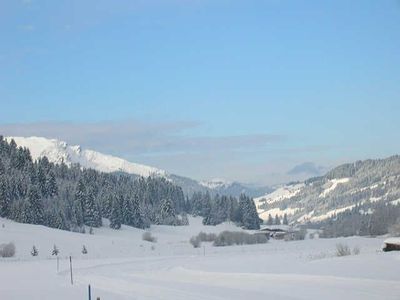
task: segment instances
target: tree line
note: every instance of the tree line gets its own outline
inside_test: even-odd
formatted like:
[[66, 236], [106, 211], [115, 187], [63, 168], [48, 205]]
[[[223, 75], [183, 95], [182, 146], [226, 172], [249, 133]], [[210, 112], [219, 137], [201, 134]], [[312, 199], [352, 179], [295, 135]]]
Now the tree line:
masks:
[[205, 225], [215, 225], [225, 221], [233, 221], [246, 228], [251, 229], [259, 229], [259, 221], [256, 209], [252, 199], [244, 195], [238, 198], [215, 195], [211, 197], [209, 193], [196, 193], [189, 197], [185, 196], [181, 188], [161, 177], [137, 178], [127, 174], [105, 173], [90, 169], [84, 169], [78, 163], [68, 166], [64, 163], [57, 164], [51, 163], [45, 156], [33, 162], [29, 149], [17, 146], [14, 140], [8, 142], [0, 135], [0, 216], [24, 223], [37, 224], [65, 230], [84, 231], [86, 226], [93, 227], [102, 226], [102, 218], [109, 218], [111, 228], [118, 229], [124, 224], [139, 228], [146, 228], [152, 224], [169, 225], [188, 225], [187, 214], [203, 216]]

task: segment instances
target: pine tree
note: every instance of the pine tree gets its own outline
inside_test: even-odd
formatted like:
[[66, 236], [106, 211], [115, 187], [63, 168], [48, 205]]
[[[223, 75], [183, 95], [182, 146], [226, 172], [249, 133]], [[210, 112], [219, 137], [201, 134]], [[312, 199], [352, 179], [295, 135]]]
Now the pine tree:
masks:
[[128, 225], [132, 225], [133, 222], [132, 217], [132, 207], [131, 200], [127, 197], [124, 198], [121, 194], [119, 202], [122, 204], [122, 223]]
[[280, 219], [278, 215], [279, 214], [276, 214], [274, 224], [276, 225], [280, 225], [281, 224]]
[[208, 194], [207, 194], [203, 201], [204, 201], [202, 211], [203, 221], [201, 222], [205, 225], [213, 225], [214, 223], [212, 217], [212, 207], [211, 200]]
[[241, 216], [242, 214], [242, 220], [241, 222], [243, 227], [247, 229], [259, 229], [260, 227], [260, 221], [254, 201], [250, 198], [242, 194], [239, 199], [239, 205], [241, 212], [242, 210]]
[[28, 201], [31, 212], [32, 219], [31, 222], [35, 224], [43, 224], [44, 219], [43, 221], [44, 211], [43, 204], [39, 194], [38, 190], [35, 186], [31, 186], [29, 189], [28, 194]]
[[0, 176], [1, 176], [5, 175], [6, 169], [4, 164], [1, 159], [0, 157]]
[[158, 218], [158, 224], [169, 225], [176, 225], [176, 216], [175, 209], [171, 200], [169, 198], [167, 199], [163, 199], [161, 203], [160, 212]]
[[271, 214], [268, 215], [267, 225], [273, 225], [274, 224], [274, 220]]
[[52, 254], [52, 256], [58, 256], [59, 252], [59, 250], [55, 244], [53, 247]]
[[34, 256], [38, 256], [39, 252], [35, 245], [34, 244], [31, 251], [31, 255]]
[[144, 228], [146, 227], [140, 206], [139, 197], [136, 195], [135, 194], [132, 202], [131, 205], [131, 215], [132, 221], [131, 225], [137, 228]]
[[46, 179], [46, 192], [49, 197], [54, 197], [56, 194], [57, 196], [58, 190], [56, 180], [54, 172], [50, 172], [48, 175], [48, 177]]
[[288, 224], [287, 214], [285, 213], [283, 218], [283, 222], [281, 222], [285, 225], [289, 225]]
[[121, 227], [121, 211], [120, 206], [117, 200], [113, 198], [111, 211], [110, 218], [110, 228], [115, 229], [120, 229]]
[[90, 188], [85, 198], [84, 199], [84, 205], [83, 209], [84, 213], [84, 224], [88, 226], [97, 227], [101, 226], [101, 217], [96, 205], [94, 201], [94, 197], [93, 192]]
[[45, 170], [39, 165], [37, 172], [37, 181], [39, 189], [39, 191], [43, 197], [47, 197], [46, 183], [46, 179]]
[[10, 201], [6, 186], [5, 179], [3, 176], [0, 176], [0, 216], [3, 217], [8, 217], [10, 214]]
[[86, 189], [84, 183], [82, 179], [81, 178], [78, 182], [76, 189], [74, 201], [73, 205], [74, 217], [78, 226], [82, 226], [84, 222], [84, 207], [86, 200]]

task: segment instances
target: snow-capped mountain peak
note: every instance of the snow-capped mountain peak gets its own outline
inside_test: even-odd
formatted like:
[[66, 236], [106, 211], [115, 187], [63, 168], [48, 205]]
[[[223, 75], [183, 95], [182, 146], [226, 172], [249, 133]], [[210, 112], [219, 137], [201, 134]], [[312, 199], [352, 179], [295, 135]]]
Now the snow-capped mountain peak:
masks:
[[9, 140], [14, 139], [14, 140], [18, 146], [29, 148], [32, 158], [35, 160], [46, 155], [50, 162], [57, 163], [61, 163], [63, 162], [68, 165], [78, 163], [83, 167], [96, 169], [96, 170], [109, 173], [114, 172], [123, 172], [146, 177], [149, 176], [158, 176], [167, 177], [168, 175], [166, 171], [152, 167], [135, 163], [110, 155], [103, 154], [89, 149], [85, 149], [78, 145], [68, 145], [66, 142], [55, 139], [51, 139], [40, 137], [8, 137], [5, 139]]

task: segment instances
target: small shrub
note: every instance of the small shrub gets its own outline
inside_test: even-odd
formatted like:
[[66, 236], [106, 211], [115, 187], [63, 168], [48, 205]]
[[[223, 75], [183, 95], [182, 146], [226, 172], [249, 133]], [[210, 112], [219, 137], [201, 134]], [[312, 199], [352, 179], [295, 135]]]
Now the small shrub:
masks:
[[217, 237], [217, 235], [213, 233], [210, 233], [200, 232], [197, 236], [193, 236], [190, 240], [189, 242], [193, 245], [194, 248], [198, 248], [200, 247], [202, 242], [214, 242]]
[[201, 232], [198, 234], [198, 238], [199, 238], [201, 242], [211, 242], [215, 241], [215, 240], [217, 236], [217, 235], [213, 233], [209, 233]]
[[357, 246], [356, 245], [353, 249], [353, 255], [359, 255], [360, 253], [360, 248]]
[[14, 243], [11, 242], [7, 244], [1, 244], [0, 247], [0, 257], [4, 257], [4, 258], [8, 257], [12, 257], [14, 256], [16, 251], [16, 247], [15, 247]]
[[81, 253], [82, 251], [82, 254], [86, 255], [88, 253], [87, 249], [85, 245], [83, 245], [82, 249]]
[[59, 254], [59, 250], [55, 244], [53, 247], [52, 254], [52, 256], [57, 256]]
[[345, 244], [340, 243], [336, 245], [336, 256], [340, 257], [345, 256], [351, 255], [351, 249]]
[[267, 243], [268, 239], [264, 234], [251, 234], [244, 232], [236, 232], [224, 231], [217, 236], [213, 244], [215, 246], [228, 246], [235, 245], [252, 244], [256, 244]]
[[188, 214], [182, 214], [179, 220], [179, 225], [181, 226], [185, 226], [189, 225], [189, 221], [187, 215]]
[[151, 232], [147, 231], [145, 232], [144, 232], [142, 236], [142, 240], [154, 243], [158, 241], [157, 240], [156, 237], [152, 236]]
[[201, 245], [201, 241], [199, 237], [198, 236], [194, 236], [190, 239], [189, 243], [190, 242], [194, 248], [199, 248]]
[[31, 255], [34, 256], [38, 256], [39, 252], [35, 245], [34, 244], [31, 251]]

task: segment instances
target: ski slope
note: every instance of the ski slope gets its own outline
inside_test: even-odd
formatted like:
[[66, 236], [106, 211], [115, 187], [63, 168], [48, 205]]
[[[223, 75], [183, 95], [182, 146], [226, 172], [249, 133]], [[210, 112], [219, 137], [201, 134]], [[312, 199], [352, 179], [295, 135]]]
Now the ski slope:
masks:
[[[213, 247], [207, 243], [195, 250], [188, 242], [189, 238], [201, 231], [216, 233], [225, 230], [240, 230], [232, 224], [223, 224], [216, 226], [202, 226], [200, 218], [190, 218], [191, 225], [183, 227], [152, 226], [150, 230], [157, 239], [157, 243], [144, 242], [141, 238], [143, 231], [125, 226], [119, 232], [106, 228], [95, 229], [94, 235], [67, 232], [33, 225], [21, 224], [0, 218], [0, 243], [14, 241], [17, 248], [17, 256], [10, 259], [0, 259], [0, 299], [56, 299], [60, 300], [87, 299], [87, 285], [91, 284], [93, 297], [110, 300], [145, 299], [187, 300], [196, 299], [288, 299], [400, 299], [400, 291], [398, 266], [400, 262], [400, 253], [384, 253], [380, 251], [384, 238], [357, 238], [319, 239], [291, 242], [271, 241], [267, 244], [249, 246]], [[338, 242], [361, 248], [361, 254], [356, 256], [338, 257], [334, 256], [335, 246]], [[60, 268], [58, 272], [56, 261], [50, 254], [54, 243], [60, 248]], [[74, 282], [71, 286], [68, 260], [69, 255], [73, 256]], [[39, 250], [39, 257], [33, 257], [28, 253], [34, 243]], [[80, 251], [84, 243], [89, 253], [85, 256]]]

